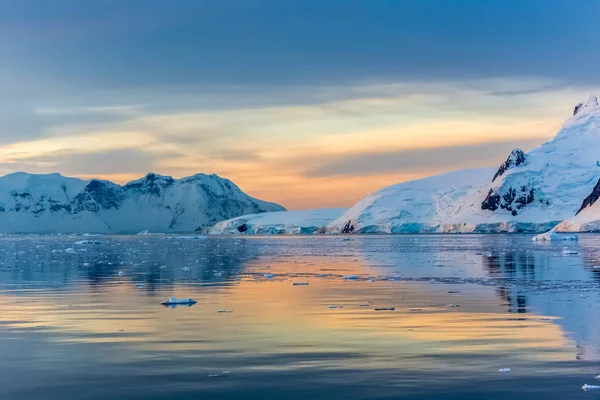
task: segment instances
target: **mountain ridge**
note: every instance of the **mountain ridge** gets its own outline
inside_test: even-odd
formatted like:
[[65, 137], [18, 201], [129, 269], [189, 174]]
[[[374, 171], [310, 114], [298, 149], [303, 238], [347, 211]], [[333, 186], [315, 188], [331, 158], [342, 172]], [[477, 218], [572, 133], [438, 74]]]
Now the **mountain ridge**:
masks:
[[64, 176], [58, 173], [46, 174], [29, 174], [24, 171], [0, 176], [0, 233], [73, 233], [86, 232], [109, 233], [134, 233], [145, 230], [164, 232], [189, 232], [200, 231], [220, 221], [247, 214], [286, 210], [282, 206], [254, 198], [245, 193], [231, 181], [214, 174], [197, 174], [179, 179], [150, 172], [139, 179], [120, 185], [107, 180], [97, 179], [86, 180]]

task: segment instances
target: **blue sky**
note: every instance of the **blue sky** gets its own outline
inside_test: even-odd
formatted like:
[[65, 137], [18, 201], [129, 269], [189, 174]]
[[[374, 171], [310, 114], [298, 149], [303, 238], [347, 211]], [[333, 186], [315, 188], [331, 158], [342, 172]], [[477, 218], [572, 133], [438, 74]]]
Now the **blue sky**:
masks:
[[[514, 146], [531, 147], [552, 136], [580, 98], [600, 86], [598, 39], [600, 35], [600, 2], [589, 0], [572, 1], [536, 0], [437, 1], [331, 0], [160, 1], [122, 0], [0, 0], [0, 89], [6, 94], [0, 98], [0, 174], [15, 171], [54, 172], [85, 177], [100, 176], [124, 182], [151, 170], [175, 176], [204, 172], [227, 176], [254, 195], [281, 202], [291, 208], [348, 205], [377, 187], [455, 168], [498, 164]], [[470, 162], [453, 162], [457, 156]]]

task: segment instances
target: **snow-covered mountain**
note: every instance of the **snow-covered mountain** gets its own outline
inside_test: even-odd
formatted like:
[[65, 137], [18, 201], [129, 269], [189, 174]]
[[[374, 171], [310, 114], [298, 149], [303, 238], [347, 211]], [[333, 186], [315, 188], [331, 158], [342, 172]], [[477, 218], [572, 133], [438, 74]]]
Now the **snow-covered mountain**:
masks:
[[348, 209], [338, 208], [333, 209], [324, 209], [292, 211], [272, 212], [257, 214], [247, 215], [220, 222], [210, 229], [207, 233], [216, 235], [227, 234], [260, 234], [264, 235], [287, 234], [307, 234], [318, 233], [321, 228], [337, 218], [344, 213]]
[[144, 178], [130, 182], [123, 186], [102, 180], [83, 180], [65, 177], [58, 174], [38, 175], [23, 173], [16, 173], [0, 177], [0, 233], [68, 233], [85, 232], [108, 233], [134, 233], [144, 230], [159, 232], [193, 232], [203, 229], [220, 221], [247, 214], [285, 210], [282, 206], [255, 199], [247, 195], [229, 180], [213, 175], [200, 174], [180, 179], [149, 173]]
[[[513, 150], [506, 160], [497, 170], [483, 169], [459, 171], [387, 187], [364, 198], [339, 218], [327, 226], [327, 230], [332, 232], [353, 233], [482, 232], [536, 232], [548, 230], [564, 220], [572, 217], [583, 207], [580, 219], [595, 220], [600, 228], [600, 204], [595, 203], [600, 195], [600, 186], [594, 190], [600, 177], [600, 107], [595, 96], [590, 95], [587, 99], [576, 106], [572, 115], [553, 139], [526, 153], [518, 149]], [[578, 227], [586, 227], [578, 221]]]

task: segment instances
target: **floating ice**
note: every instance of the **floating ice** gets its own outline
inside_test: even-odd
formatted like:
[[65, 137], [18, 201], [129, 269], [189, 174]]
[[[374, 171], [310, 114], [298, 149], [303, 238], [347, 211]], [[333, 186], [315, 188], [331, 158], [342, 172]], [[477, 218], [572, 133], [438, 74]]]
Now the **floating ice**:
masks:
[[124, 276], [127, 274], [123, 271], [118, 271], [117, 275], [120, 276]]
[[347, 280], [357, 280], [360, 278], [356, 275], [344, 275], [344, 279]]
[[264, 278], [267, 279], [272, 279], [276, 276], [275, 275], [268, 273], [269, 274], [264, 274]]
[[80, 245], [95, 244], [101, 244], [102, 242], [98, 240], [83, 240], [79, 241], [73, 243], [76, 245]]
[[220, 309], [216, 312], [221, 313], [229, 313], [233, 312], [230, 310]]
[[600, 265], [594, 265], [593, 268], [595, 270], [600, 270]]
[[457, 294], [461, 292], [457, 290], [456, 290], [450, 290], [446, 292], [449, 294]]
[[552, 230], [542, 234], [537, 235], [532, 238], [533, 241], [539, 241], [543, 242], [548, 241], [578, 241], [578, 235], [570, 235], [560, 234]]
[[331, 309], [344, 308], [344, 306], [334, 305], [329, 305], [328, 307]]
[[502, 368], [497, 371], [500, 373], [506, 373], [511, 372], [511, 369], [509, 368]]
[[583, 390], [586, 391], [592, 390], [596, 390], [600, 389], [600, 386], [594, 385], [592, 385], [584, 384], [582, 387]]
[[376, 308], [373, 310], [378, 311], [394, 311], [395, 309], [395, 307], [385, 307], [383, 308]]
[[70, 253], [75, 253], [76, 251], [76, 250], [72, 248], [69, 248], [65, 249], [65, 252]]
[[165, 239], [172, 240], [194, 240], [207, 239], [207, 236], [201, 235], [191, 235], [189, 236], [169, 236], [165, 237]]
[[295, 282], [294, 281], [293, 286], [307, 286], [310, 284], [307, 282]]
[[197, 303], [196, 301], [190, 298], [183, 298], [179, 299], [174, 296], [171, 296], [170, 298], [160, 303], [163, 305], [191, 305]]
[[565, 248], [562, 252], [563, 255], [577, 255], [578, 253], [577, 251], [566, 249]]

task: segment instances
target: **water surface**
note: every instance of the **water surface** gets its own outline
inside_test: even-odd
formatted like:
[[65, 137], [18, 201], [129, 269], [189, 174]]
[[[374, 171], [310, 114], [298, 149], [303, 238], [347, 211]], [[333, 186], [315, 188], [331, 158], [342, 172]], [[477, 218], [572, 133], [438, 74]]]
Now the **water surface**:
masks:
[[[283, 237], [210, 238], [198, 240], [151, 237], [1, 237], [0, 242], [0, 399], [8, 399], [326, 399], [473, 399], [528, 398], [570, 399], [597, 398], [600, 394], [581, 391], [582, 384], [600, 384], [594, 377], [600, 374], [599, 272], [593, 266], [600, 263], [600, 235], [581, 235], [578, 243], [535, 244], [528, 235], [423, 235], [415, 236]], [[194, 306], [163, 307], [159, 303], [172, 295], [195, 298]], [[498, 373], [499, 368], [511, 368], [511, 373]], [[563, 255], [564, 248], [579, 254]], [[393, 307], [393, 311], [374, 310]]]

